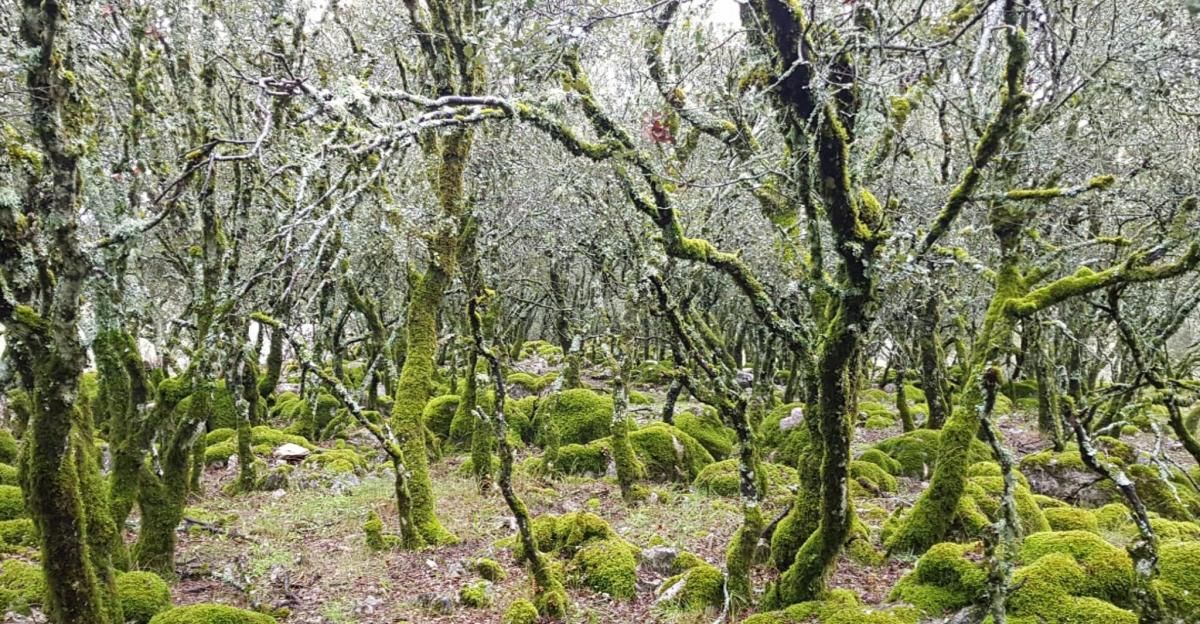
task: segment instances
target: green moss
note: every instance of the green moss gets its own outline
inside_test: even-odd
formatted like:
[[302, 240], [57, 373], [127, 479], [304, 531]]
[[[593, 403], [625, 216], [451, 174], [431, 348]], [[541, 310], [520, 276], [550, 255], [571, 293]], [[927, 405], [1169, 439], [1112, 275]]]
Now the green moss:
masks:
[[[1001, 514], [1001, 498], [1004, 487], [1003, 478], [998, 476], [976, 476], [968, 478], [959, 505], [957, 523], [969, 536], [978, 537], [987, 525], [998, 520]], [[1046, 519], [1044, 513], [1033, 498], [1031, 491], [1025, 485], [1018, 483], [1013, 492], [1013, 496], [1021, 526], [1022, 532], [1027, 535], [1051, 529]]]
[[1136, 624], [1138, 620], [1135, 614], [1096, 597], [1087, 595], [1089, 582], [1088, 573], [1070, 554], [1051, 553], [1043, 556], [1029, 566], [1019, 569], [1013, 576], [1013, 590], [1008, 599], [1008, 610], [1014, 616], [1028, 618], [1032, 621], [1050, 624], [1082, 624], [1094, 622], [1103, 622], [1115, 624]]
[[[932, 472], [935, 467], [940, 446], [940, 432], [926, 429], [919, 429], [876, 443], [875, 448], [885, 453], [898, 462], [901, 466], [900, 475], [921, 478]], [[990, 461], [992, 456], [990, 449], [978, 439], [972, 439], [965, 464], [969, 466], [974, 463]]]
[[[1161, 541], [1200, 541], [1200, 525], [1195, 522], [1175, 521], [1162, 518], [1151, 518], [1150, 523], [1155, 536]], [[1127, 527], [1125, 533], [1130, 539], [1138, 537], [1136, 526], [1131, 523]]]
[[799, 402], [777, 406], [761, 421], [760, 432], [765, 459], [796, 468], [801, 456], [810, 446], [808, 427], [802, 422], [785, 431], [781, 429], [781, 423], [786, 418], [790, 418], [794, 410], [803, 410], [806, 404]]
[[559, 448], [552, 466], [545, 467], [552, 472], [563, 474], [580, 475], [604, 475], [608, 465], [607, 449], [605, 445], [589, 444], [566, 444]]
[[715, 414], [705, 410], [700, 416], [690, 412], [684, 412], [675, 416], [674, 423], [676, 427], [694, 438], [717, 460], [726, 459], [732, 452], [736, 437], [735, 432], [722, 424]]
[[1099, 523], [1094, 513], [1088, 510], [1076, 508], [1069, 507], [1052, 507], [1043, 511], [1052, 531], [1069, 531], [1080, 530], [1099, 534], [1100, 528]]
[[[586, 389], [579, 388], [560, 392], [544, 399], [539, 403], [534, 419], [534, 428], [541, 437], [549, 423], [557, 429], [559, 442], [563, 444], [583, 444], [609, 435], [613, 405], [611, 398]], [[545, 440], [539, 437], [539, 443], [545, 444]]]
[[16, 467], [8, 465], [9, 464], [0, 463], [0, 486], [18, 486], [18, 470]]
[[623, 540], [615, 538], [591, 541], [579, 549], [572, 561], [575, 573], [582, 583], [594, 590], [608, 595], [615, 599], [628, 599], [635, 596], [636, 590], [637, 549]]
[[32, 520], [27, 517], [0, 521], [0, 552], [4, 546], [35, 547], [37, 543], [35, 529]]
[[460, 588], [459, 593], [460, 602], [467, 607], [478, 608], [484, 608], [490, 606], [492, 601], [491, 594], [491, 583], [484, 580], [472, 582]]
[[931, 616], [938, 616], [977, 603], [985, 593], [987, 574], [983, 566], [972, 555], [978, 555], [978, 544], [939, 543], [930, 548], [919, 560], [914, 570], [903, 577], [892, 590], [891, 598], [909, 603]]
[[1119, 529], [1124, 525], [1130, 523], [1132, 517], [1128, 508], [1123, 503], [1110, 503], [1099, 508], [1093, 511], [1093, 514], [1096, 518], [1100, 529], [1114, 531]]
[[307, 466], [315, 466], [336, 473], [366, 474], [368, 467], [366, 459], [356, 452], [348, 448], [329, 450], [309, 456], [302, 462]]
[[486, 558], [480, 558], [472, 561], [472, 567], [477, 574], [482, 578], [489, 581], [496, 582], [505, 579], [507, 575], [501, 565], [494, 560]]
[[513, 601], [506, 610], [501, 620], [501, 624], [536, 624], [539, 618], [539, 613], [536, 607], [533, 603], [526, 599], [521, 598]]
[[717, 567], [704, 563], [700, 563], [686, 569], [681, 573], [666, 580], [659, 589], [660, 594], [670, 591], [676, 584], [683, 583], [682, 588], [678, 589], [669, 602], [689, 611], [697, 611], [712, 607], [719, 607], [724, 604], [725, 580], [723, 573]]
[[531, 393], [536, 394], [540, 393], [547, 388], [557, 379], [558, 375], [555, 371], [539, 376], [524, 372], [519, 371], [508, 374], [505, 378], [505, 383], [511, 386], [519, 387]]
[[0, 428], [0, 464], [15, 464], [19, 453], [16, 439], [11, 431], [7, 429]]
[[916, 624], [918, 616], [917, 612], [910, 608], [876, 609], [862, 605], [854, 593], [844, 589], [831, 590], [824, 600], [802, 602], [790, 606], [783, 610], [757, 614], [743, 621], [743, 624], [808, 624], [812, 623], [831, 624]]
[[[692, 485], [699, 491], [713, 495], [728, 497], [738, 497], [740, 493], [740, 480], [739, 463], [737, 459], [729, 459], [708, 465], [698, 474]], [[767, 497], [781, 497], [790, 496], [789, 486], [798, 483], [798, 475], [795, 469], [785, 465], [762, 462], [758, 465], [766, 474], [768, 486]]]
[[25, 502], [20, 488], [12, 485], [0, 485], [0, 521], [25, 517], [27, 515], [25, 506]]
[[897, 475], [901, 473], [903, 469], [902, 465], [896, 460], [879, 449], [872, 448], [863, 452], [858, 458], [858, 460], [875, 464], [881, 468], [890, 475]]
[[647, 476], [652, 479], [691, 483], [705, 467], [713, 463], [713, 456], [694, 438], [675, 427], [662, 423], [654, 423], [628, 434], [629, 440], [639, 460], [643, 463]]
[[1052, 497], [1034, 493], [1033, 498], [1040, 508], [1044, 510], [1051, 508], [1071, 507], [1068, 503]]
[[[1181, 521], [1188, 521], [1200, 516], [1200, 497], [1181, 474], [1173, 474], [1170, 484], [1162, 479], [1156, 469], [1146, 465], [1136, 464], [1126, 467], [1126, 474], [1134, 481], [1139, 496], [1148, 509], [1157, 513], [1166, 518]], [[1116, 496], [1115, 487], [1106, 481], [1102, 486]]]
[[654, 403], [654, 399], [648, 394], [635, 390], [628, 390], [628, 399], [631, 405], [651, 405]]
[[384, 527], [381, 517], [374, 511], [370, 511], [368, 516], [362, 527], [366, 542], [369, 549], [376, 552], [390, 550], [400, 545], [400, 536], [384, 533]]
[[1071, 595], [1090, 596], [1124, 606], [1129, 604], [1129, 592], [1133, 582], [1133, 570], [1131, 560], [1125, 551], [1110, 544], [1096, 534], [1086, 531], [1041, 532], [1026, 538], [1018, 554], [1019, 562], [1033, 564], [1050, 555], [1064, 555], [1081, 566], [1083, 578], [1071, 585]]
[[223, 605], [205, 603], [174, 608], [160, 613], [150, 620], [150, 624], [277, 624], [276, 619], [267, 615]]
[[852, 460], [849, 464], [849, 475], [869, 491], [876, 493], [892, 493], [897, 491], [898, 485], [896, 478], [874, 463], [858, 460]]
[[146, 624], [157, 614], [171, 607], [170, 588], [162, 578], [151, 572], [134, 571], [118, 575], [116, 579], [116, 588], [119, 601], [120, 601], [126, 624]]
[[1161, 545], [1159, 551], [1159, 577], [1154, 585], [1161, 595], [1167, 611], [1181, 621], [1190, 622], [1200, 621], [1200, 542], [1169, 542]]
[[423, 414], [423, 419], [427, 428], [443, 440], [449, 439], [452, 422], [461, 399], [458, 395], [442, 395], [429, 400], [425, 407]]
[[[616, 534], [605, 520], [589, 512], [571, 512], [557, 516], [548, 514], [534, 518], [531, 526], [539, 551], [547, 553], [556, 553], [570, 556], [581, 546], [594, 540], [605, 540], [616, 538]], [[515, 548], [518, 558], [523, 557], [519, 541]]]
[[8, 559], [0, 563], [0, 613], [9, 610], [20, 613], [28, 613], [29, 607], [42, 605], [48, 592], [42, 570], [38, 566], [14, 559]]

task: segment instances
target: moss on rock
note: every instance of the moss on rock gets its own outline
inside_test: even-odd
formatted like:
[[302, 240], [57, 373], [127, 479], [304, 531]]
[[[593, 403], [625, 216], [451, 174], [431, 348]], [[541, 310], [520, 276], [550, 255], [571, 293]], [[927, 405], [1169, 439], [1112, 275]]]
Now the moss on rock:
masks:
[[872, 463], [877, 465], [890, 475], [899, 475], [903, 470], [903, 466], [896, 460], [886, 453], [876, 448], [872, 448], [863, 452], [858, 458], [858, 460]]
[[[563, 391], [552, 395], [539, 402], [534, 419], [534, 428], [541, 434], [549, 424], [556, 427], [560, 444], [584, 444], [605, 437], [609, 435], [613, 405], [611, 398], [586, 389], [579, 388]], [[539, 438], [538, 442], [544, 445], [545, 441]]]
[[673, 425], [694, 438], [717, 460], [723, 460], [731, 455], [736, 439], [736, 433], [731, 429], [724, 426], [712, 412], [706, 410], [700, 415], [690, 412], [684, 412], [675, 416]]
[[655, 480], [692, 482], [705, 467], [713, 463], [713, 457], [696, 439], [677, 428], [663, 423], [655, 423], [628, 433], [630, 443], [638, 458], [643, 464], [648, 477]]
[[423, 412], [423, 419], [428, 430], [439, 436], [443, 440], [447, 440], [450, 436], [451, 424], [461, 399], [459, 395], [452, 394], [433, 397], [426, 405]]
[[1063, 507], [1054, 507], [1042, 510], [1052, 531], [1067, 531], [1080, 530], [1099, 534], [1100, 528], [1099, 523], [1094, 513], [1089, 510], [1065, 506]]
[[15, 464], [18, 456], [18, 448], [17, 441], [12, 432], [7, 429], [0, 428], [0, 464]]
[[20, 488], [12, 485], [0, 485], [0, 521], [9, 520], [26, 517], [27, 515], [24, 498]]
[[1129, 605], [1133, 576], [1132, 562], [1125, 551], [1107, 542], [1095, 533], [1077, 530], [1076, 531], [1046, 532], [1028, 536], [1024, 541], [1018, 554], [1019, 561], [1031, 565], [1050, 555], [1064, 555], [1080, 565], [1083, 578], [1070, 586], [1072, 595], [1089, 596], [1124, 606]]
[[671, 595], [670, 599], [664, 602], [675, 605], [689, 611], [697, 611], [712, 607], [718, 607], [724, 604], [724, 595], [725, 579], [723, 573], [714, 566], [701, 562], [664, 581], [658, 591], [660, 595]]
[[490, 606], [492, 602], [492, 586], [491, 582], [484, 580], [478, 580], [468, 584], [459, 589], [459, 599], [462, 604], [468, 607], [477, 608], [484, 608]]
[[493, 559], [485, 558], [478, 558], [472, 562], [472, 569], [482, 578], [489, 581], [496, 582], [504, 579], [507, 575], [501, 565]]
[[28, 613], [30, 607], [43, 605], [47, 592], [47, 586], [42, 571], [38, 566], [14, 559], [8, 559], [0, 563], [0, 614], [7, 610], [19, 613]]
[[[697, 476], [692, 485], [699, 491], [708, 494], [727, 497], [737, 497], [740, 493], [740, 481], [739, 462], [733, 458], [707, 465]], [[789, 486], [798, 483], [798, 472], [793, 468], [786, 465], [762, 462], [758, 465], [766, 474], [768, 486], [767, 498], [791, 496]]]
[[118, 575], [116, 579], [117, 594], [127, 624], [147, 624], [155, 615], [171, 607], [170, 587], [162, 578], [151, 572], [135, 571]]
[[897, 491], [898, 485], [896, 478], [887, 472], [877, 464], [860, 460], [852, 460], [849, 464], [849, 470], [850, 476], [866, 489], [874, 494], [885, 493], [892, 493]]
[[608, 595], [615, 599], [630, 599], [636, 594], [637, 549], [620, 538], [613, 537], [607, 539], [591, 541], [580, 548], [572, 560], [574, 571], [580, 582], [594, 590]]
[[1200, 542], [1169, 542], [1161, 545], [1159, 551], [1159, 578], [1155, 583], [1169, 614], [1177, 618], [1182, 622], [1200, 622]]
[[[928, 429], [919, 429], [876, 443], [875, 448], [885, 453], [898, 462], [901, 467], [900, 474], [911, 477], [922, 478], [931, 473], [935, 465], [940, 447], [940, 432]], [[989, 461], [992, 456], [990, 449], [978, 439], [972, 439], [966, 461], [967, 465], [983, 461]]]
[[205, 603], [174, 608], [160, 613], [150, 620], [150, 624], [277, 624], [276, 619], [271, 616], [224, 605]]
[[539, 618], [539, 613], [535, 605], [527, 599], [520, 598], [512, 602], [506, 610], [501, 620], [501, 624], [536, 624]]
[[971, 555], [978, 555], [978, 544], [941, 543], [933, 546], [920, 558], [914, 570], [903, 577], [892, 590], [891, 598], [909, 603], [927, 615], [938, 616], [977, 603], [985, 591], [987, 574], [982, 564]]

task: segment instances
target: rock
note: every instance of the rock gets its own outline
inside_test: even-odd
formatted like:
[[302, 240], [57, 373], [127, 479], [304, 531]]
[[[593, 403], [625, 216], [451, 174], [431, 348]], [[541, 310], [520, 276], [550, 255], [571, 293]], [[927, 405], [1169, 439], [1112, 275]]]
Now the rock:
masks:
[[896, 385], [893, 383], [887, 383], [883, 388], [884, 392], [891, 394], [896, 392]]
[[665, 576], [669, 575], [671, 571], [671, 566], [678, 554], [677, 549], [663, 546], [648, 548], [641, 552], [641, 562], [643, 569], [654, 574]]
[[743, 388], [747, 388], [752, 387], [755, 376], [753, 370], [745, 367], [737, 372], [735, 378], [737, 384]]
[[273, 451], [273, 456], [286, 461], [298, 461], [303, 459], [310, 455], [311, 451], [303, 447], [293, 443], [285, 443]]
[[788, 416], [780, 420], [779, 426], [781, 431], [788, 431], [797, 427], [802, 424], [804, 415], [801, 407], [794, 407]]

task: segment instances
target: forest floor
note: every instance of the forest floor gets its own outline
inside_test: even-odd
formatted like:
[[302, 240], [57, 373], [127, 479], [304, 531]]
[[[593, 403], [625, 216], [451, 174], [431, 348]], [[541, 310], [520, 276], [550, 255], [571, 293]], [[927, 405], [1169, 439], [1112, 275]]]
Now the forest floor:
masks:
[[[182, 579], [173, 589], [176, 604], [215, 602], [267, 609], [287, 609], [287, 624], [365, 624], [498, 622], [511, 601], [531, 595], [531, 580], [502, 541], [514, 535], [509, 512], [497, 492], [481, 494], [472, 478], [459, 474], [464, 455], [445, 457], [430, 467], [440, 520], [461, 540], [457, 545], [373, 553], [366, 545], [362, 525], [369, 512], [376, 511], [389, 529], [395, 531], [395, 505], [392, 476], [382, 461], [373, 475], [332, 483], [315, 479], [287, 490], [228, 496], [222, 490], [234, 477], [235, 469], [211, 468], [206, 475], [206, 495], [188, 508], [188, 529], [181, 534], [178, 560]], [[660, 544], [697, 554], [720, 568], [726, 547], [741, 518], [734, 500], [698, 493], [683, 485], [654, 484], [652, 500], [632, 507], [623, 503], [614, 478], [544, 478], [520, 470], [515, 477], [517, 491], [535, 515], [585, 510], [605, 518], [622, 537], [640, 547]], [[639, 592], [634, 600], [617, 601], [579, 586], [569, 586], [573, 623], [657, 623], [686, 624], [715, 621], [717, 613], [689, 614], [654, 604], [654, 589], [662, 577], [639, 569]], [[915, 561], [891, 559], [881, 565], [864, 565], [842, 557], [831, 585], [855, 591], [866, 605], [886, 604], [889, 590]], [[470, 563], [481, 556], [502, 564], [508, 576], [494, 585], [491, 607], [473, 609], [456, 603], [459, 589], [476, 578]], [[1045, 448], [1036, 433], [1036, 418], [1018, 413], [998, 421], [1010, 448], [1019, 457]], [[909, 505], [928, 483], [901, 478], [899, 492], [868, 501], [889, 511]], [[856, 431], [855, 454], [877, 441], [901, 433], [897, 426], [894, 430]], [[771, 501], [764, 510], [769, 519], [783, 512], [786, 501]], [[1154, 444], [1152, 436], [1125, 439], [1143, 449]], [[864, 518], [877, 539], [882, 518]], [[771, 578], [764, 568], [755, 585], [761, 590]]]

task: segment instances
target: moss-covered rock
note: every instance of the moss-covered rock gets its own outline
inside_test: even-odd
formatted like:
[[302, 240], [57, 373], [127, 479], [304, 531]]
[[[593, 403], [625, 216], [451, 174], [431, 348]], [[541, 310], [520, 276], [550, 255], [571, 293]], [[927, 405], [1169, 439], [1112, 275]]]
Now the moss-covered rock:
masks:
[[[1081, 567], [1082, 578], [1071, 583], [1069, 587], [1071, 595], [1093, 597], [1127, 607], [1131, 598], [1129, 594], [1133, 581], [1133, 567], [1128, 554], [1122, 549], [1110, 544], [1096, 534], [1086, 531], [1042, 532], [1026, 537], [1018, 554], [1019, 561], [1031, 565], [1050, 555], [1066, 556]], [[1068, 576], [1073, 576], [1075, 572], [1069, 572]]]
[[713, 457], [696, 439], [677, 428], [663, 423], [655, 423], [628, 433], [629, 441], [639, 459], [643, 464], [648, 477], [655, 480], [691, 482], [697, 477], [703, 468], [713, 463]]
[[368, 464], [365, 458], [352, 449], [345, 448], [327, 450], [310, 456], [303, 461], [304, 466], [320, 468], [337, 474], [365, 474], [368, 469]]
[[18, 456], [18, 450], [17, 441], [12, 432], [7, 429], [0, 428], [0, 464], [15, 464]]
[[1052, 531], [1068, 531], [1079, 530], [1099, 533], [1100, 529], [1099, 523], [1094, 513], [1089, 510], [1066, 506], [1068, 507], [1054, 507], [1042, 510]]
[[468, 607], [477, 608], [484, 608], [490, 606], [492, 602], [492, 583], [485, 580], [478, 580], [467, 584], [459, 589], [459, 599], [462, 604]]
[[593, 540], [581, 547], [572, 560], [574, 573], [580, 582], [594, 590], [608, 595], [615, 599], [630, 599], [636, 594], [637, 549], [618, 537], [599, 540]]
[[[940, 432], [928, 429], [919, 429], [876, 443], [875, 448], [885, 453], [898, 462], [901, 467], [900, 475], [917, 478], [922, 478], [932, 473], [940, 447]], [[978, 439], [972, 439], [968, 453], [967, 464], [990, 461], [992, 455], [990, 449]]]
[[[1117, 624], [1137, 624], [1138, 620], [1136, 614], [1088, 594], [1088, 571], [1068, 554], [1051, 553], [1041, 557], [1031, 564], [1016, 571], [1013, 576], [1013, 590], [1009, 596], [1007, 606], [1015, 621], [1028, 622], [1044, 622], [1048, 624], [1084, 624], [1098, 622]], [[1084, 535], [1091, 535], [1085, 532], [1078, 532]]]
[[447, 440], [450, 436], [451, 424], [461, 399], [459, 395], [443, 395], [432, 398], [426, 405], [423, 414], [423, 419], [428, 430], [439, 436], [443, 440]]
[[[1002, 513], [1001, 503], [1004, 487], [1003, 478], [998, 476], [975, 476], [968, 477], [956, 514], [955, 525], [966, 535], [973, 538], [981, 536], [990, 524], [999, 519]], [[1046, 520], [1044, 513], [1033, 498], [1030, 490], [1019, 482], [1013, 491], [1013, 495], [1022, 531], [1025, 535], [1051, 530]]]
[[809, 433], [803, 421], [804, 403], [795, 402], [778, 406], [769, 412], [760, 425], [760, 433], [762, 440], [763, 456], [765, 460], [796, 468], [800, 457], [810, 444]]
[[903, 470], [902, 465], [896, 460], [886, 453], [876, 448], [872, 448], [863, 452], [858, 458], [858, 460], [875, 464], [891, 475], [899, 475]]
[[0, 463], [0, 486], [18, 486], [18, 469], [14, 466], [8, 464]]
[[[1126, 473], [1134, 482], [1139, 496], [1148, 509], [1168, 519], [1180, 521], [1189, 521], [1200, 517], [1200, 496], [1181, 472], [1173, 469], [1169, 481], [1163, 479], [1155, 468], [1147, 465], [1137, 464], [1126, 467]], [[1114, 484], [1106, 482], [1100, 486], [1111, 498], [1115, 499], [1120, 496]]]
[[675, 426], [695, 439], [717, 460], [723, 460], [731, 455], [736, 439], [736, 433], [731, 429], [724, 426], [712, 412], [705, 410], [699, 415], [690, 412], [684, 412], [675, 416], [674, 421]]
[[1200, 542], [1176, 542], [1162, 543], [1159, 550], [1159, 579], [1154, 583], [1161, 595], [1168, 612], [1180, 622], [1200, 622]]
[[538, 442], [544, 444], [541, 434], [548, 425], [553, 425], [557, 430], [559, 442], [563, 444], [584, 444], [608, 436], [610, 432], [613, 405], [611, 397], [598, 394], [590, 390], [581, 388], [563, 391], [542, 399], [539, 403], [534, 418], [534, 429], [539, 432]]
[[46, 596], [47, 588], [42, 571], [38, 566], [14, 559], [8, 559], [0, 562], [0, 613], [9, 610], [20, 613], [28, 613], [30, 607], [42, 605]]
[[593, 443], [589, 444], [567, 444], [559, 447], [553, 466], [544, 466], [548, 471], [560, 474], [585, 475], [605, 475], [608, 465], [608, 450], [606, 445]]
[[501, 565], [493, 559], [485, 558], [478, 558], [473, 561], [471, 566], [474, 571], [482, 578], [489, 581], [496, 582], [503, 580], [507, 575]]
[[1093, 511], [1093, 515], [1097, 520], [1100, 529], [1110, 531], [1115, 531], [1120, 530], [1122, 526], [1131, 523], [1132, 517], [1131, 512], [1123, 503], [1115, 502], [1103, 506]]
[[664, 603], [676, 605], [686, 610], [701, 610], [711, 607], [718, 607], [724, 604], [724, 591], [725, 581], [723, 573], [714, 566], [702, 562], [688, 568], [681, 573], [669, 578], [663, 582], [658, 591]]
[[20, 488], [12, 485], [0, 485], [0, 521], [9, 520], [25, 517], [27, 515], [23, 496]]
[[911, 604], [926, 614], [935, 617], [977, 603], [985, 593], [987, 573], [979, 560], [979, 544], [942, 543], [933, 546], [920, 558], [914, 570], [903, 577], [892, 590], [891, 598]]
[[178, 607], [160, 613], [150, 620], [150, 624], [277, 624], [276, 618], [267, 615], [223, 605], [204, 603]]
[[505, 379], [505, 383], [523, 390], [530, 393], [536, 394], [540, 393], [551, 385], [558, 378], [558, 373], [553, 371], [542, 375], [535, 375], [525, 372], [510, 372]]
[[[1163, 518], [1151, 518], [1150, 523], [1155, 536], [1161, 541], [1200, 541], [1200, 524], [1186, 521], [1175, 521]], [[1124, 534], [1131, 539], [1138, 536], [1136, 525], [1130, 523], [1124, 526]]]
[[171, 607], [171, 597], [169, 585], [160, 577], [152, 572], [133, 571], [118, 575], [116, 579], [117, 594], [127, 624], [147, 624], [156, 615]]
[[[717, 496], [736, 497], [740, 495], [740, 480], [739, 463], [737, 459], [729, 459], [706, 466], [694, 480], [693, 485], [698, 491]], [[766, 462], [760, 462], [760, 469], [765, 471], [768, 485], [767, 498], [790, 496], [789, 486], [798, 483], [798, 475], [795, 469], [785, 465]]]
[[[557, 553], [569, 557], [583, 545], [594, 540], [606, 540], [618, 537], [610, 525], [602, 518], [588, 512], [571, 512], [557, 516], [549, 514], [536, 517], [532, 523], [532, 529], [539, 550], [546, 553]], [[522, 556], [519, 541], [516, 545], [518, 557]]]
[[[252, 450], [258, 455], [268, 455], [275, 449], [287, 443], [295, 444], [314, 452], [318, 448], [306, 438], [299, 435], [291, 434], [263, 425], [252, 427], [251, 434]], [[229, 458], [237, 453], [236, 439], [230, 438], [216, 444], [205, 448], [205, 461], [207, 465], [220, 464], [227, 462]]]
[[501, 624], [536, 624], [539, 618], [539, 613], [535, 605], [528, 600], [521, 598], [513, 601], [506, 610], [501, 620]]
[[902, 607], [885, 609], [875, 609], [862, 605], [855, 593], [844, 589], [831, 590], [824, 600], [803, 602], [792, 605], [783, 610], [757, 614], [745, 620], [741, 624], [916, 624], [919, 615], [915, 609]]
[[18, 547], [33, 547], [37, 545], [35, 529], [32, 520], [28, 518], [19, 518], [0, 521], [0, 551], [3, 546]]
[[896, 478], [887, 472], [877, 464], [860, 460], [852, 460], [849, 465], [850, 476], [867, 490], [875, 495], [882, 493], [892, 493], [897, 491], [898, 485]]
[[374, 511], [370, 511], [368, 516], [362, 527], [366, 543], [369, 549], [376, 552], [390, 550], [397, 547], [401, 544], [401, 539], [398, 535], [389, 534], [384, 532], [384, 527], [381, 517]]

